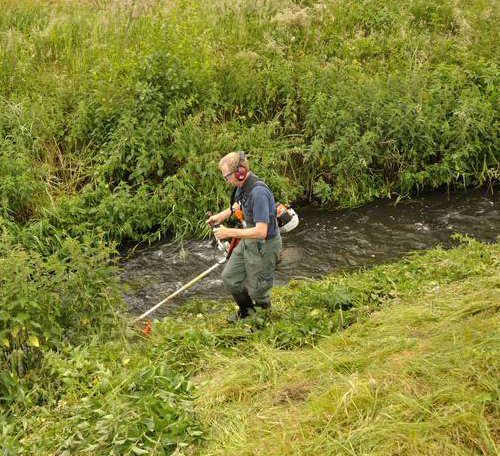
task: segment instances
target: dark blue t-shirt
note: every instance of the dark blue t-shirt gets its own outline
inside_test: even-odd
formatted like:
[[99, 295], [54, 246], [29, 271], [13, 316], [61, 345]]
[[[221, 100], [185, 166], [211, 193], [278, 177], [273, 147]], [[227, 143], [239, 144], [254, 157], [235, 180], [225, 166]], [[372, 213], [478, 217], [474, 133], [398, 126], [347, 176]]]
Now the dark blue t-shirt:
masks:
[[[276, 208], [273, 194], [267, 187], [261, 184], [257, 184], [252, 189], [243, 205], [244, 218], [248, 222], [255, 225], [258, 222], [268, 223], [266, 239], [272, 239], [276, 234], [278, 229], [276, 219]], [[238, 201], [241, 197], [243, 192], [241, 188], [239, 188], [236, 193], [236, 198]]]

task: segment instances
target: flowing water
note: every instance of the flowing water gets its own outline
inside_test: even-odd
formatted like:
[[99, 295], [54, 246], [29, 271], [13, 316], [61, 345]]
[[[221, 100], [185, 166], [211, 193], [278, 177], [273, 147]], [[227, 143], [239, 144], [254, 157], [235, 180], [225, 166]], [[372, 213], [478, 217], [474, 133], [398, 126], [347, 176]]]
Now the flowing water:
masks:
[[[452, 233], [462, 233], [486, 242], [495, 242], [500, 230], [500, 192], [496, 188], [493, 193], [482, 190], [463, 191], [450, 194], [442, 193], [433, 193], [408, 201], [401, 201], [397, 204], [390, 200], [381, 200], [358, 208], [334, 212], [308, 208], [297, 210], [301, 222], [293, 232], [283, 234], [283, 259], [278, 269], [275, 284], [282, 285], [295, 278], [316, 278], [335, 271], [353, 269], [394, 260], [411, 251], [431, 248], [439, 244], [447, 248], [457, 242], [452, 239]], [[222, 255], [213, 248], [212, 240], [191, 240], [178, 244], [163, 242], [142, 250], [124, 264], [121, 275], [125, 299], [133, 314], [141, 314], [218, 261]], [[223, 265], [150, 315], [154, 317], [162, 317], [187, 300], [194, 298], [221, 300], [229, 300], [220, 278]]]

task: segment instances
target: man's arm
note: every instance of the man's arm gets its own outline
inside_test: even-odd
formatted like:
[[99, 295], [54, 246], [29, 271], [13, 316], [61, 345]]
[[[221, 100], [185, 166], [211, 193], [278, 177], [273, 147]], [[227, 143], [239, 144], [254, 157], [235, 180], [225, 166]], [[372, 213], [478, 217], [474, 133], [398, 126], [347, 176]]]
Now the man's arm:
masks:
[[207, 220], [207, 224], [219, 224], [230, 217], [231, 215], [231, 211], [228, 207], [228, 209], [224, 210], [217, 214], [210, 216]]
[[228, 228], [224, 226], [214, 229], [214, 233], [216, 238], [220, 240], [228, 238], [251, 239], [265, 239], [267, 235], [268, 224], [263, 222], [257, 222], [255, 227], [249, 228], [240, 229], [236, 228]]
[[[232, 213], [229, 207], [228, 209], [224, 210], [217, 214], [213, 215], [207, 219], [207, 224], [212, 224], [210, 223], [218, 224], [222, 223], [225, 220], [231, 217]], [[234, 203], [233, 207], [233, 211], [237, 210], [239, 206], [238, 203]]]

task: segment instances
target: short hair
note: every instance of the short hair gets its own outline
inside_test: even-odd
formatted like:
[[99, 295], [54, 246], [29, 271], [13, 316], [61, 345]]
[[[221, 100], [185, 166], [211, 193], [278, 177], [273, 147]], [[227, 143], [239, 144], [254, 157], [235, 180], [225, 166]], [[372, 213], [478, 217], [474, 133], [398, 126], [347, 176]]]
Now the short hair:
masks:
[[227, 165], [230, 170], [234, 172], [239, 166], [244, 167], [249, 172], [249, 163], [244, 152], [243, 161], [242, 159], [240, 163], [240, 154], [239, 150], [234, 152], [231, 152], [225, 155], [219, 162], [219, 169], [223, 164]]

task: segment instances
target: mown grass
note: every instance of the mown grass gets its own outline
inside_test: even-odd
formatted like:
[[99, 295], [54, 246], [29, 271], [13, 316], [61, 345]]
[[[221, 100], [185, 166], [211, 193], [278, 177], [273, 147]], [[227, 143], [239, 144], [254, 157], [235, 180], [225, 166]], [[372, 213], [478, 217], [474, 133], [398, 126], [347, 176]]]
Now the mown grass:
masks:
[[207, 444], [195, 454], [202, 455], [381, 455], [494, 455], [500, 453], [499, 361], [497, 356], [500, 348], [500, 271], [496, 268], [479, 277], [464, 278], [459, 281], [426, 287], [419, 296], [393, 299], [365, 322], [355, 324], [338, 334], [324, 339], [314, 347], [298, 351], [282, 351], [259, 342], [234, 354], [216, 354], [206, 361], [206, 374], [197, 378], [198, 396], [196, 408], [204, 427], [208, 429]]
[[399, 262], [355, 273], [337, 274], [316, 282], [297, 282], [274, 291], [274, 309], [232, 326], [225, 322], [227, 310], [206, 302], [194, 301], [176, 315], [154, 323], [151, 337], [145, 338], [134, 329], [109, 334], [107, 342], [98, 337], [80, 345], [46, 353], [42, 366], [23, 379], [23, 395], [1, 416], [4, 454], [15, 449], [19, 455], [86, 454], [214, 455], [218, 454], [285, 455], [313, 454], [436, 455], [496, 454], [498, 441], [498, 352], [500, 248], [466, 240], [449, 252], [439, 249], [413, 255]]

